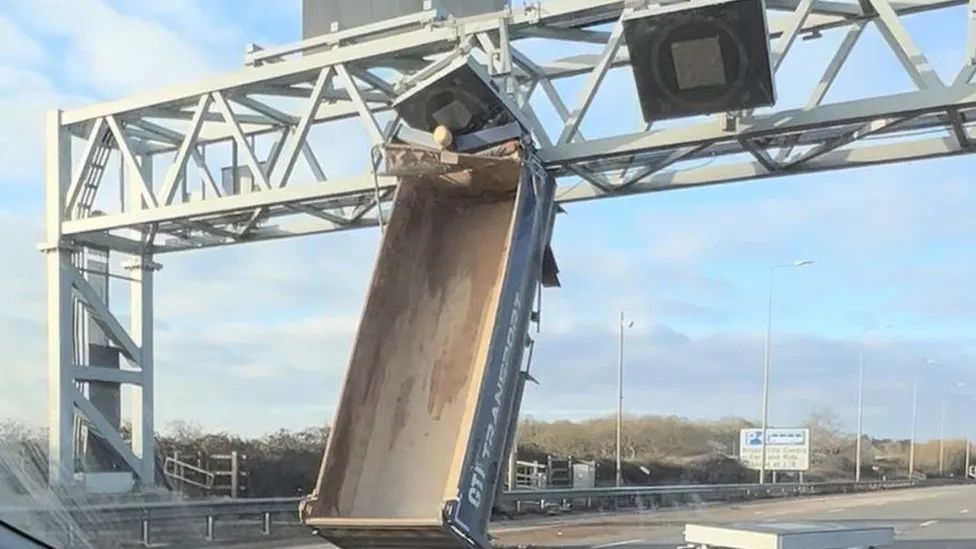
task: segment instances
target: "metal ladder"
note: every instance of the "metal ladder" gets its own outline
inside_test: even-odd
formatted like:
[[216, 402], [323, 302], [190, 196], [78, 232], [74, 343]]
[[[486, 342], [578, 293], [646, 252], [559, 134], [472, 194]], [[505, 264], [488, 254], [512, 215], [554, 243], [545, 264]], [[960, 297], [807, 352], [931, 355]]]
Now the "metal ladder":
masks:
[[76, 206], [75, 219], [86, 218], [90, 216], [96, 194], [111, 152], [115, 145], [115, 139], [110, 131], [105, 131], [92, 154], [91, 160], [83, 169], [81, 188]]

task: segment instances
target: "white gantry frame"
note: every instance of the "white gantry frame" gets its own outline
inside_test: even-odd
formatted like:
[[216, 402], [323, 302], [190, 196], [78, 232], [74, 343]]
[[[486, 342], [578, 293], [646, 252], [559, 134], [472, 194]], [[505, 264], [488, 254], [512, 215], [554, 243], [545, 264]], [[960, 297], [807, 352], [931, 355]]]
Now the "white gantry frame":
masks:
[[[445, 18], [431, 11], [313, 38], [280, 48], [250, 48], [244, 69], [199, 84], [48, 115], [46, 252], [49, 292], [50, 456], [52, 484], [70, 484], [76, 461], [72, 430], [79, 416], [113, 448], [143, 486], [154, 484], [153, 412], [153, 275], [159, 255], [178, 251], [376, 226], [391, 196], [395, 180], [371, 172], [332, 180], [309, 134], [318, 126], [358, 118], [372, 146], [381, 145], [399, 124], [390, 108], [397, 95], [459, 56], [474, 55], [520, 107], [538, 145], [540, 158], [559, 180], [558, 201], [569, 202], [784, 175], [971, 153], [976, 100], [976, 0], [923, 0], [768, 0], [773, 66], [778, 69], [800, 37], [816, 39], [828, 31], [844, 35], [801, 109], [762, 109], [597, 138], [585, 139], [581, 127], [610, 71], [630, 70], [620, 17], [642, 7], [622, 0], [555, 0], [464, 19]], [[825, 104], [825, 97], [866, 27], [875, 26], [916, 89], [910, 91]], [[903, 18], [917, 12], [957, 9], [969, 33], [963, 63], [952, 82], [943, 82], [905, 29]], [[128, 327], [87, 281], [76, 255], [86, 249], [132, 256], [123, 279], [132, 286]], [[122, 369], [78, 362], [77, 315], [90, 315], [125, 360]], [[119, 383], [131, 397], [131, 436], [108, 420], [85, 395], [86, 382]], [[531, 44], [546, 40], [583, 44], [597, 52], [550, 61], [533, 59]], [[578, 76], [584, 83], [575, 97], [565, 98], [555, 83]], [[534, 107], [546, 100], [562, 123], [545, 125]], [[213, 160], [219, 147], [233, 150], [230, 174]], [[300, 164], [313, 180], [294, 181]], [[106, 194], [118, 192], [119, 200], [105, 200]]]

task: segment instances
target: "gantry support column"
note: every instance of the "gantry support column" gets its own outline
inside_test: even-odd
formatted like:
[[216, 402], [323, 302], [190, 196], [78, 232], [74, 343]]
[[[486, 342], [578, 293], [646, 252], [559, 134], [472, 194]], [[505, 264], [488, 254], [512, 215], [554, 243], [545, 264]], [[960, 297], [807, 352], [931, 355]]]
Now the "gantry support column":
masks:
[[68, 270], [71, 262], [71, 250], [63, 246], [61, 225], [65, 194], [70, 178], [70, 140], [61, 123], [61, 111], [54, 111], [47, 114], [46, 125], [46, 241], [43, 247], [45, 253], [48, 284], [47, 309], [47, 339], [49, 388], [48, 403], [49, 419], [48, 423], [49, 481], [52, 486], [67, 486], [73, 481], [74, 466], [73, 433], [74, 406], [72, 397], [74, 389], [72, 375], [74, 341], [73, 326], [72, 285]]
[[126, 265], [131, 277], [130, 310], [130, 334], [140, 350], [141, 384], [132, 386], [128, 392], [132, 426], [132, 449], [140, 463], [141, 470], [136, 472], [144, 489], [151, 487], [155, 484], [154, 404], [153, 333], [153, 316], [154, 272], [162, 268], [148, 257], [135, 258]]

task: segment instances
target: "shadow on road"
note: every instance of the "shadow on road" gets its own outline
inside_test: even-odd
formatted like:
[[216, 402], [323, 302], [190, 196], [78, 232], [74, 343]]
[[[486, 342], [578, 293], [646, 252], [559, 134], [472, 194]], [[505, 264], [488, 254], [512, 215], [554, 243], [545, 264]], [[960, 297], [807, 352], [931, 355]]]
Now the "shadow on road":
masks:
[[942, 539], [933, 539], [931, 540], [912, 540], [896, 541], [892, 547], [899, 549], [972, 549], [976, 548], [976, 540]]
[[[933, 539], [929, 540], [911, 540], [897, 541], [891, 547], [895, 549], [976, 549], [976, 540], [942, 539]], [[513, 546], [500, 546], [499, 549], [592, 549], [601, 547], [585, 544], [577, 545], [535, 545]], [[630, 544], [613, 546], [613, 549], [676, 549], [679, 544], [673, 543], [636, 543]]]

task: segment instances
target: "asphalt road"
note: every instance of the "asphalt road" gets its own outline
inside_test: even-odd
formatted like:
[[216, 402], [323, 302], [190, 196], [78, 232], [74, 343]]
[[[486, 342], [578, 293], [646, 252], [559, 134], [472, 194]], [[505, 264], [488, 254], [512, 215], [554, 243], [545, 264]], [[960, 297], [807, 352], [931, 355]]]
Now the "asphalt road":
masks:
[[507, 529], [502, 527], [495, 533], [500, 542], [509, 545], [600, 549], [614, 547], [629, 549], [673, 548], [682, 541], [683, 525], [689, 522], [709, 522], [726, 523], [759, 521], [804, 522], [814, 521], [861, 526], [874, 525], [895, 527], [897, 547], [907, 549], [976, 549], [976, 486], [961, 486], [897, 491], [760, 502], [729, 506], [637, 513], [623, 516], [590, 518], [533, 529], [526, 526]]
[[[954, 486], [847, 495], [840, 495], [667, 510], [647, 511], [619, 514], [566, 516], [559, 518], [496, 524], [491, 530], [498, 544], [510, 547], [539, 547], [591, 549], [674, 549], [682, 540], [683, 524], [690, 522], [734, 523], [759, 521], [822, 522], [859, 526], [874, 525], [895, 527], [897, 549], [976, 549], [976, 486]], [[297, 542], [286, 546], [306, 548], [330, 548], [329, 544]], [[263, 549], [272, 545], [248, 544], [240, 547]]]

